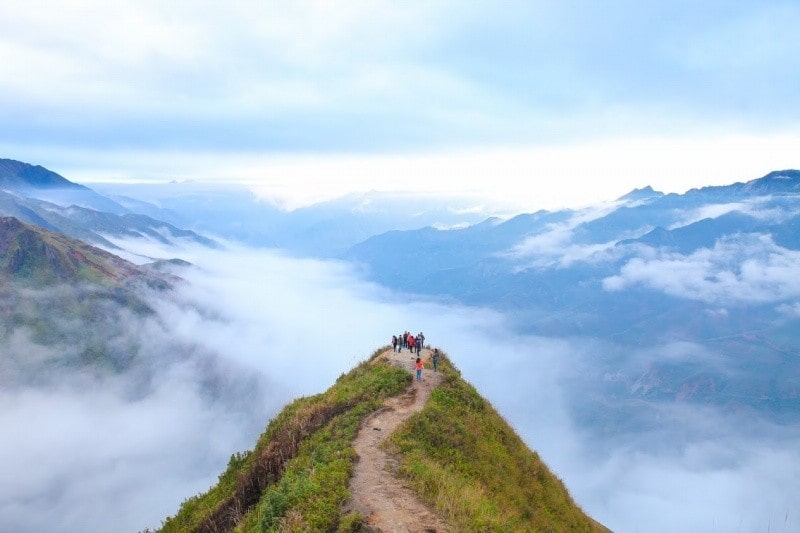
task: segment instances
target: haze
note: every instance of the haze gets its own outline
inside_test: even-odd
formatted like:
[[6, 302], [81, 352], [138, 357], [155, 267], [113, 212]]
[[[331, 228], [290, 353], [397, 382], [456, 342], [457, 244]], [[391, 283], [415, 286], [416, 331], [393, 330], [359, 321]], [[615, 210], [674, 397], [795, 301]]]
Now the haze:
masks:
[[[187, 281], [174, 296], [157, 301], [158, 321], [128, 324], [126, 330], [147, 340], [148, 362], [157, 378], [146, 391], [131, 395], [130, 375], [84, 387], [79, 376], [62, 376], [57, 387], [13, 387], [0, 394], [3, 427], [19, 428], [0, 444], [3, 460], [0, 482], [0, 529], [61, 531], [114, 530], [134, 531], [156, 526], [187, 497], [207, 489], [223, 469], [231, 453], [250, 448], [270, 417], [292, 398], [323, 391], [339, 376], [402, 330], [424, 331], [429, 342], [446, 350], [468, 379], [488, 398], [563, 480], [579, 504], [590, 514], [616, 531], [670, 531], [689, 530], [752, 531], [793, 524], [800, 463], [797, 428], [775, 426], [752, 418], [689, 405], [659, 408], [659, 428], [600, 441], [578, 425], [569, 408], [569, 399], [583, 393], [573, 378], [601, 347], [595, 339], [525, 337], [513, 334], [501, 315], [485, 310], [449, 306], [396, 294], [359, 280], [345, 263], [293, 259], [274, 251], [249, 249], [228, 243], [227, 251], [185, 248], [179, 254], [196, 266], [180, 271]], [[211, 359], [174, 360], [169, 355], [172, 344], [196, 343]], [[128, 250], [154, 257], [172, 257], [176, 252], [146, 242], [124, 242]], [[223, 376], [214, 395], [199, 387], [201, 372]], [[670, 354], [694, 349], [674, 346]], [[643, 352], [642, 360], [657, 355]]]

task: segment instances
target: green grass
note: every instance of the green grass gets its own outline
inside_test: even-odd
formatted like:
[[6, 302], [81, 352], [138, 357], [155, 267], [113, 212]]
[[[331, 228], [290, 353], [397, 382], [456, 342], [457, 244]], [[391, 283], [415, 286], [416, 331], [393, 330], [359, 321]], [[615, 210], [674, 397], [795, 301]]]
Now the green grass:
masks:
[[[175, 516], [167, 519], [161, 529], [164, 533], [201, 530], [210, 524], [209, 519], [231, 506], [232, 498], [249, 486], [254, 475], [264, 475], [263, 466], [276, 451], [287, 458], [278, 475], [268, 481], [255, 502], [236, 517], [236, 531], [325, 531], [334, 530], [351, 531], [357, 529], [360, 519], [356, 514], [340, 518], [340, 506], [349, 496], [348, 484], [355, 455], [352, 445], [362, 419], [381, 405], [384, 399], [399, 393], [407, 387], [411, 379], [408, 372], [400, 368], [372, 361], [382, 349], [341, 378], [325, 393], [295, 400], [270, 422], [266, 430], [259, 439], [253, 451], [235, 455], [215, 486], [204, 494], [186, 500]], [[289, 455], [290, 449], [277, 444], [302, 434], [302, 428], [312, 427], [323, 418], [324, 422], [299, 440], [299, 446]]]
[[432, 394], [424, 409], [407, 420], [387, 441], [386, 448], [400, 456], [399, 473], [408, 479], [415, 491], [459, 530], [470, 531], [606, 531], [575, 504], [560, 479], [553, 475], [536, 453], [531, 451], [508, 424], [463, 378], [444, 355], [440, 360], [439, 368], [444, 375], [443, 383]]
[[[207, 531], [236, 531], [242, 533], [276, 531], [360, 531], [364, 522], [358, 513], [342, 514], [342, 504], [350, 497], [348, 486], [356, 456], [352, 446], [362, 420], [389, 397], [399, 394], [410, 384], [411, 376], [406, 370], [375, 360], [384, 348], [343, 376], [325, 393], [295, 400], [271, 421], [252, 451], [234, 454], [218, 482], [205, 493], [186, 500], [175, 516], [168, 518], [161, 527], [162, 532]], [[384, 445], [399, 457], [399, 474], [407, 479], [410, 486], [458, 531], [608, 531], [589, 517], [574, 503], [564, 485], [476, 390], [462, 379], [445, 355], [441, 357], [439, 366], [444, 378], [422, 411], [412, 416]]]

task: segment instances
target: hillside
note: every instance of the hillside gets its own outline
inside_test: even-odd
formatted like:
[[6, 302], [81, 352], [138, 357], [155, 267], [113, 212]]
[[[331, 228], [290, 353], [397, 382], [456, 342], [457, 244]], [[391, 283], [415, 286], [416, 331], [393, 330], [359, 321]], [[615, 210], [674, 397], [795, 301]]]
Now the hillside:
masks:
[[[800, 314], [794, 311], [800, 290], [795, 277], [800, 263], [800, 170], [779, 170], [745, 182], [695, 189], [682, 194], [662, 194], [650, 188], [635, 190], [611, 204], [574, 211], [540, 212], [445, 232], [431, 228], [383, 233], [354, 246], [344, 257], [358, 264], [369, 279], [399, 292], [414, 293], [471, 306], [492, 308], [511, 318], [518, 332], [550, 338], [581, 339], [577, 346], [599, 345], [572, 376], [581, 393], [570, 396], [570, 409], [581, 425], [603, 437], [632, 433], [655, 426], [653, 409], [682, 405], [711, 406], [738, 413], [757, 413], [777, 423], [796, 423], [800, 417], [798, 338]], [[410, 248], [422, 259], [409, 268], [393, 252]]]
[[161, 261], [150, 265], [139, 266], [87, 243], [22, 222], [12, 217], [0, 217], [0, 382], [6, 387], [58, 382], [66, 371], [90, 370], [91, 375], [115, 375], [134, 366], [143, 352], [142, 342], [127, 333], [140, 320], [155, 314], [150, 301], [155, 294], [165, 294], [181, 280], [170, 272], [186, 263]]
[[35, 285], [82, 281], [95, 282], [111, 285], [122, 285], [134, 281], [141, 281], [157, 287], [167, 287], [166, 277], [141, 268], [112, 254], [78, 240], [31, 225], [26, 224], [12, 217], [0, 217], [0, 276], [19, 282], [25, 282]]
[[61, 188], [84, 189], [86, 188], [71, 182], [58, 174], [38, 165], [34, 166], [26, 163], [10, 159], [6, 159], [0, 158], [0, 188], [18, 189], [21, 188]]
[[[271, 421], [252, 451], [232, 454], [227, 470], [220, 475], [218, 482], [205, 493], [186, 500], [175, 515], [166, 519], [160, 531], [165, 533], [191, 531], [383, 531], [378, 513], [364, 514], [348, 485], [357, 463], [360, 469], [371, 458], [357, 454], [353, 444], [359, 433], [381, 431], [383, 427], [373, 415], [394, 411], [410, 396], [420, 404], [380, 446], [397, 467], [382, 473], [382, 478], [399, 478], [398, 484], [409, 486], [413, 496], [445, 527], [425, 525], [424, 530], [558, 531], [608, 531], [578, 508], [562, 483], [479, 393], [460, 377], [458, 370], [443, 355], [436, 381], [429, 367], [422, 383], [413, 382], [406, 363], [397, 364], [410, 355], [395, 356], [390, 349], [381, 349], [342, 377], [326, 392], [294, 401]], [[395, 517], [411, 508], [397, 499], [382, 504], [395, 506]], [[418, 397], [421, 393], [430, 395], [426, 402]], [[427, 369], [431, 352], [425, 351]]]
[[147, 238], [163, 244], [170, 244], [180, 241], [192, 242], [209, 247], [220, 246], [215, 241], [189, 230], [179, 228], [163, 220], [153, 218], [134, 209], [129, 209], [89, 188], [70, 181], [58, 174], [43, 167], [8, 159], [0, 159], [0, 216], [14, 217], [25, 223], [35, 225], [45, 229], [108, 248], [117, 248], [108, 237], [125, 238]]

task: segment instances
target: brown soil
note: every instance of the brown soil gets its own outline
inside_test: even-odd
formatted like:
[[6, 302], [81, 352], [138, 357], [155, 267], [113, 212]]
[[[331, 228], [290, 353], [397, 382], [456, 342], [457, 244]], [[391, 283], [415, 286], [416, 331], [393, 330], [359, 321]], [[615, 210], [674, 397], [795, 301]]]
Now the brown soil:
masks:
[[[396, 460], [380, 448], [380, 444], [405, 420], [412, 414], [422, 409], [431, 392], [441, 381], [441, 374], [427, 368], [422, 371], [422, 382], [417, 382], [415, 378], [411, 386], [401, 395], [388, 399], [382, 408], [371, 415], [364, 421], [354, 442], [354, 446], [358, 457], [350, 483], [351, 498], [345, 507], [345, 511], [358, 511], [364, 517], [365, 531], [396, 532], [448, 532], [452, 529], [395, 475]], [[414, 362], [417, 355], [405, 350], [401, 353], [394, 353], [391, 349], [378, 356], [408, 369], [415, 377]], [[422, 353], [423, 360], [429, 359], [431, 354], [426, 348]]]

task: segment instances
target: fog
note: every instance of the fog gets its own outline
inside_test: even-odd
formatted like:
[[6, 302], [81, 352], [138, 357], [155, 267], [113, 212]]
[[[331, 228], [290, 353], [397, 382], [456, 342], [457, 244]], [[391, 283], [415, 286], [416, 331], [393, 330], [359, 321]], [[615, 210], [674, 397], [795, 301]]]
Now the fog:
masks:
[[[488, 310], [451, 306], [398, 294], [359, 280], [347, 264], [294, 259], [273, 251], [247, 249], [228, 244], [224, 251], [193, 248], [165, 250], [150, 242], [123, 242], [130, 259], [182, 257], [195, 265], [176, 272], [186, 280], [171, 292], [152, 296], [153, 318], [130, 317], [129, 335], [140, 336], [147, 368], [154, 370], [143, 394], [130, 395], [130, 372], [103, 378], [70, 374], [45, 386], [18, 381], [0, 393], [0, 422], [7, 431], [0, 443], [0, 531], [136, 531], [159, 526], [163, 518], [176, 512], [182, 500], [209, 488], [223, 470], [231, 453], [251, 448], [268, 421], [292, 398], [324, 391], [334, 380], [403, 330], [424, 331], [427, 341], [444, 349], [465, 377], [490, 401], [562, 480], [583, 510], [615, 531], [799, 531], [796, 502], [800, 501], [800, 454], [797, 428], [772, 425], [750, 413], [727, 413], [687, 404], [646, 406], [659, 422], [640, 433], [600, 437], [577, 422], [573, 406], [585, 391], [578, 385], [591, 368], [593, 356], [602, 346], [593, 339], [532, 337], [514, 334], [504, 316]], [[13, 350], [19, 358], [26, 349], [48, 358], [52, 353], [21, 332], [14, 337]], [[675, 346], [675, 357], [710, 356], [695, 346]], [[195, 346], [191, 354], [178, 357], [171, 351], [182, 346]], [[637, 355], [644, 361], [660, 355], [652, 350]]]
[[752, 234], [720, 238], [712, 248], [702, 248], [688, 255], [659, 251], [656, 257], [646, 259], [638, 257], [629, 260], [621, 269], [620, 273], [602, 280], [604, 288], [613, 291], [636, 285], [643, 285], [677, 297], [720, 304], [744, 302], [772, 302], [800, 296], [800, 278], [797, 274], [800, 263], [800, 252], [776, 245], [770, 236]]

